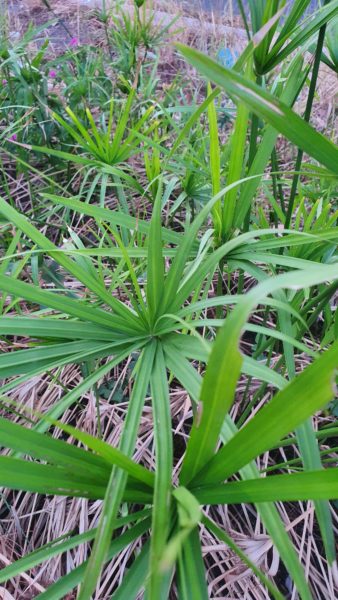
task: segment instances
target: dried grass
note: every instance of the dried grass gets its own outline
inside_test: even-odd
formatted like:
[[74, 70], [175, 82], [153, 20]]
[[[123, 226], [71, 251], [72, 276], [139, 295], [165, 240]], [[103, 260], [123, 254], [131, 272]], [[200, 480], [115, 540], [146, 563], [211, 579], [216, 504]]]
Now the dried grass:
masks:
[[[4, 565], [54, 539], [72, 531], [80, 533], [96, 526], [100, 513], [101, 501], [94, 502], [83, 499], [53, 498], [27, 493], [16, 493], [4, 490], [0, 507], [2, 513], [0, 541], [0, 562]], [[293, 589], [255, 509], [251, 505], [211, 507], [206, 513], [224, 529], [260, 568], [283, 585], [290, 586], [290, 598], [296, 599], [297, 595]], [[307, 573], [317, 599], [333, 600], [338, 590], [334, 584], [332, 573], [322, 555], [322, 548], [312, 503], [298, 503], [278, 504], [279, 511]], [[202, 527], [202, 546], [207, 568], [210, 599], [223, 598], [262, 600], [269, 597], [257, 579], [225, 545], [219, 543], [209, 531]], [[10, 396], [23, 407], [45, 412], [63, 396], [63, 387], [72, 388], [82, 380], [79, 367], [67, 366], [58, 374], [58, 382], [50, 376], [37, 377], [18, 387]], [[18, 578], [8, 586], [8, 591], [18, 600], [35, 597], [37, 593], [86, 559], [90, 549], [87, 543], [61, 557], [57, 557], [32, 570], [28, 575]], [[177, 476], [182, 450], [185, 446], [192, 416], [190, 400], [185, 392], [174, 386], [170, 395], [174, 441], [179, 453], [175, 470]], [[95, 595], [95, 600], [107, 600], [122, 578], [138, 546], [134, 543], [107, 566]], [[114, 404], [100, 398], [101, 425], [104, 440], [117, 447], [129, 402]], [[62, 420], [92, 434], [97, 434], [95, 397], [91, 391], [81, 398], [81, 405], [75, 405], [64, 414]], [[136, 460], [150, 469], [154, 469], [152, 410], [147, 404], [144, 410], [134, 456]], [[266, 453], [258, 461], [258, 468], [263, 469], [276, 462], [276, 457]], [[115, 369], [112, 375], [117, 383], [127, 378], [128, 360], [121, 369]], [[240, 400], [247, 385], [244, 377], [238, 387], [238, 400], [233, 409], [233, 418], [237, 415]], [[253, 381], [250, 389], [249, 400], [258, 388], [259, 382]], [[338, 517], [333, 511], [334, 526], [338, 534]], [[282, 461], [286, 459], [283, 447], [280, 451]], [[61, 437], [60, 431], [54, 430], [53, 437]], [[17, 423], [21, 420], [17, 417], [13, 417]], [[318, 421], [326, 422], [322, 416]], [[305, 360], [300, 357], [299, 365]], [[294, 447], [293, 454], [298, 456]], [[260, 408], [260, 403], [253, 412]]]

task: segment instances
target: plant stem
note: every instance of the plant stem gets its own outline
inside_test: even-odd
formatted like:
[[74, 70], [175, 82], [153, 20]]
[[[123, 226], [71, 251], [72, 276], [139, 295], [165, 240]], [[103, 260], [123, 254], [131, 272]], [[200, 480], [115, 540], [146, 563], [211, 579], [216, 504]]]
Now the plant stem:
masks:
[[251, 40], [251, 36], [249, 27], [245, 12], [245, 11], [242, 0], [238, 0], [238, 4], [241, 16], [243, 20], [245, 29], [247, 34], [248, 39], [249, 41]]
[[[326, 25], [324, 25], [319, 32], [313, 67], [307, 102], [304, 117], [304, 122], [309, 122], [310, 120], [313, 104], [319, 71], [326, 30]], [[289, 229], [293, 213], [294, 204], [298, 186], [300, 176], [299, 173], [301, 167], [303, 156], [303, 150], [299, 149], [298, 151], [295, 169], [290, 196], [286, 218], [284, 227]]]
[[272, 178], [273, 180], [274, 194], [277, 202], [278, 198], [279, 198], [281, 209], [285, 215], [285, 204], [283, 191], [283, 187], [281, 183], [276, 174], [279, 170], [278, 159], [276, 149], [275, 147], [272, 152], [271, 159], [271, 164], [273, 172]]

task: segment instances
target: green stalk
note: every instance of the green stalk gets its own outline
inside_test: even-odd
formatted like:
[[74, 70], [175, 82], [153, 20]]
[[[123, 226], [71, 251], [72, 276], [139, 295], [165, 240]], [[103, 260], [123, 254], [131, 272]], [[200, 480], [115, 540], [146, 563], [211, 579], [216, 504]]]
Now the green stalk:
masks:
[[[325, 38], [326, 28], [326, 24], [322, 26], [319, 32], [313, 68], [309, 90], [305, 112], [304, 117], [304, 122], [309, 122], [310, 120], [313, 104], [317, 83], [322, 54]], [[295, 168], [295, 176], [294, 174], [292, 185], [285, 224], [285, 228], [289, 228], [293, 214], [294, 204], [300, 176], [298, 171], [300, 171], [303, 157], [303, 150], [299, 149], [298, 151]]]
[[285, 203], [283, 191], [283, 187], [278, 178], [277, 174], [279, 171], [278, 156], [275, 147], [272, 152], [271, 159], [271, 164], [273, 172], [272, 176], [274, 189], [274, 193], [276, 200], [279, 198], [281, 209], [285, 215]]
[[[252, 122], [251, 126], [249, 147], [248, 170], [250, 169], [254, 160], [257, 149], [257, 141], [259, 126], [259, 118], [254, 112], [252, 115]], [[242, 233], [249, 231], [250, 223], [251, 211], [249, 210], [247, 213], [244, 221]], [[245, 273], [241, 272], [239, 277], [238, 290], [237, 294], [242, 294], [243, 290], [244, 282], [244, 274]], [[256, 75], [256, 81], [257, 85], [262, 85], [262, 79], [261, 75]]]
[[251, 40], [251, 36], [247, 18], [245, 12], [245, 11], [242, 0], [238, 0], [238, 4], [240, 13], [243, 20], [244, 25], [247, 35], [249, 41]]

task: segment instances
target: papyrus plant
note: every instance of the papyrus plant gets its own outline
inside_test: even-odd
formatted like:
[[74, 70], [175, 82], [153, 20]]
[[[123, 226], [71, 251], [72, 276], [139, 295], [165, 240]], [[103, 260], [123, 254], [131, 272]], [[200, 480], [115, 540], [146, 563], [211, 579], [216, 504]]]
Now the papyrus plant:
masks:
[[[180, 594], [183, 599], [188, 579], [195, 578], [194, 585], [201, 598], [206, 596], [206, 585], [197, 562], [191, 560], [192, 552], [200, 552], [196, 526], [205, 518], [197, 506], [222, 501], [257, 502], [261, 517], [303, 598], [311, 598], [303, 572], [277, 511], [268, 501], [291, 499], [314, 499], [318, 505], [322, 531], [330, 547], [330, 518], [327, 504], [318, 504], [338, 494], [334, 470], [320, 470], [320, 458], [312, 428], [307, 432], [311, 450], [304, 465], [304, 473], [261, 479], [251, 460], [276, 443], [331, 400], [333, 375], [337, 362], [336, 344], [288, 386], [282, 376], [260, 361], [240, 355], [238, 345], [242, 330], [251, 327], [247, 319], [257, 303], [266, 303], [279, 315], [291, 315], [297, 323], [299, 315], [280, 294], [282, 289], [323, 285], [337, 279], [337, 266], [294, 257], [287, 260], [273, 249], [273, 230], [249, 232], [227, 242], [213, 252], [198, 243], [200, 229], [218, 197], [207, 204], [183, 236], [161, 228], [160, 209], [160, 187], [150, 225], [122, 213], [102, 209], [75, 200], [49, 196], [50, 200], [106, 222], [117, 242], [116, 247], [66, 250], [55, 246], [21, 214], [1, 199], [0, 206], [2, 216], [34, 244], [29, 253], [39, 249], [59, 264], [61, 269], [83, 284], [83, 291], [77, 299], [70, 297], [66, 290], [45, 290], [23, 280], [19, 269], [15, 278], [0, 273], [0, 285], [3, 293], [17, 303], [21, 298], [33, 306], [29, 316], [3, 316], [0, 320], [0, 335], [28, 336], [35, 341], [36, 348], [1, 355], [0, 371], [2, 378], [11, 378], [2, 389], [4, 407], [11, 409], [5, 394], [30, 377], [69, 363], [95, 363], [95, 367], [80, 385], [66, 393], [44, 417], [39, 416], [33, 428], [19, 432], [19, 426], [2, 420], [3, 444], [16, 454], [1, 457], [0, 480], [4, 487], [47, 493], [104, 499], [98, 531], [86, 533], [83, 540], [95, 539], [89, 562], [59, 581], [46, 592], [48, 598], [59, 598], [82, 582], [78, 598], [90, 599], [104, 563], [129, 542], [150, 530], [150, 538], [118, 594], [130, 599], [130, 578], [136, 593], [144, 583], [149, 598], [167, 597], [175, 568], [178, 574]], [[109, 447], [99, 439], [56, 422], [72, 404], [130, 354], [137, 352], [138, 358], [134, 371], [134, 383], [119, 450]], [[195, 422], [182, 466], [180, 491], [173, 489], [173, 451], [168, 376], [173, 373], [195, 403]], [[262, 268], [255, 273], [263, 281], [246, 296], [225, 295], [207, 299], [208, 283], [220, 261], [247, 263], [248, 272], [262, 265], [263, 255], [266, 268], [279, 264], [291, 270], [271, 280]], [[273, 401], [237, 434], [240, 440], [237, 447], [234, 424], [226, 415], [233, 401], [238, 377], [241, 372], [281, 389]], [[150, 473], [132, 461], [142, 410], [150, 389], [154, 422], [156, 470]], [[128, 274], [123, 276], [125, 299], [123, 303], [112, 293], [119, 283], [110, 288], [105, 283], [106, 269], [96, 270], [91, 256], [113, 256]], [[205, 325], [211, 332], [224, 323], [222, 319], [201, 318], [201, 311], [208, 307], [238, 305], [230, 314], [210, 351], [210, 341], [187, 333]], [[126, 522], [117, 520], [122, 502], [144, 505], [146, 510], [124, 537], [112, 542], [113, 530]], [[336, 239], [336, 231], [324, 231], [314, 234], [285, 234], [284, 243], [293, 246], [315, 244], [323, 250]], [[80, 450], [50, 438], [47, 433], [51, 425], [58, 426], [87, 446], [91, 451]], [[270, 335], [286, 345], [308, 351], [291, 330], [286, 334], [277, 327]], [[4, 577], [59, 550], [57, 546], [50, 546], [4, 573]], [[120, 236], [126, 227], [139, 229], [144, 243], [123, 245]], [[227, 444], [213, 457], [218, 440], [236, 447], [228, 456], [238, 458], [226, 468]], [[203, 383], [191, 360], [201, 361], [209, 365]], [[239, 471], [244, 479], [255, 479], [254, 483], [221, 483]], [[146, 260], [147, 280], [142, 284], [137, 276], [139, 266], [144, 267]], [[12, 260], [20, 260], [20, 255], [9, 254], [5, 259], [5, 272]], [[82, 537], [65, 542], [66, 549], [82, 541]], [[265, 236], [273, 250], [264, 249]], [[33, 456], [34, 462], [25, 460], [23, 455]], [[264, 329], [256, 326], [255, 332], [264, 334]], [[291, 412], [296, 393], [298, 402]], [[253, 421], [258, 427], [250, 434]], [[260, 434], [253, 444], [259, 426]]]
[[[334, 344], [291, 382], [280, 381], [280, 388], [269, 403], [239, 430], [228, 415], [236, 390], [237, 381], [243, 366], [243, 356], [238, 348], [240, 337], [252, 309], [270, 295], [281, 289], [316, 285], [337, 278], [337, 267], [333, 265], [291, 272], [263, 282], [241, 299], [226, 320], [210, 350], [200, 338], [187, 338], [180, 343], [181, 334], [170, 334], [166, 339], [156, 335], [144, 345], [140, 357], [120, 448], [116, 449], [88, 434], [47, 417], [40, 420], [45, 430], [52, 424], [85, 444], [88, 450], [77, 448], [42, 433], [0, 419], [2, 445], [15, 451], [15, 456], [1, 456], [0, 461], [0, 482], [7, 487], [49, 494], [75, 496], [103, 500], [102, 515], [97, 529], [50, 544], [0, 571], [1, 582], [85, 541], [95, 540], [90, 559], [51, 586], [38, 598], [59, 599], [80, 584], [79, 599], [90, 599], [103, 565], [132, 541], [141, 536], [145, 543], [113, 598], [133, 599], [144, 586], [147, 599], [167, 598], [176, 572], [179, 598], [208, 598], [198, 531], [200, 523], [207, 527], [222, 541], [228, 544], [254, 571], [275, 598], [283, 598], [282, 594], [243, 554], [229, 536], [206, 516], [203, 507], [223, 503], [254, 503], [302, 598], [312, 599], [303, 571], [273, 502], [278, 501], [311, 499], [322, 502], [338, 497], [338, 469], [317, 467], [294, 473], [285, 472], [279, 475], [261, 476], [253, 461], [258, 456], [281, 441], [287, 442], [286, 436], [332, 399], [338, 359], [338, 345]], [[194, 422], [179, 476], [179, 486], [172, 487], [173, 453], [167, 368], [173, 372], [197, 405]], [[151, 387], [155, 439], [156, 469], [153, 473], [131, 460], [140, 417], [149, 382]], [[203, 379], [191, 366], [187, 359], [193, 354], [208, 364]], [[129, 516], [118, 519], [119, 507], [124, 500], [130, 508]], [[130, 523], [124, 534], [112, 540], [113, 531]], [[133, 504], [141, 505], [139, 512], [133, 512]], [[26, 461], [24, 455], [30, 455], [34, 460]], [[239, 472], [240, 481], [231, 479]], [[215, 454], [219, 441], [222, 446]]]

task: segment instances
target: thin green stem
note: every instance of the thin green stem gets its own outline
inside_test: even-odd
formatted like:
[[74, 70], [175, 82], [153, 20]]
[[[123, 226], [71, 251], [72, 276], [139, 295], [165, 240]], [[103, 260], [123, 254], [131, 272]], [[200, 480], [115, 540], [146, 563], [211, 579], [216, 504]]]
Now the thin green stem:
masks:
[[[326, 29], [326, 25], [324, 25], [319, 32], [313, 67], [309, 90], [306, 107], [304, 115], [304, 121], [309, 123], [311, 115], [317, 83], [323, 47], [324, 45]], [[294, 205], [299, 181], [300, 176], [299, 173], [301, 166], [304, 152], [300, 148], [298, 151], [295, 168], [295, 173], [293, 180], [285, 223], [285, 228], [289, 228], [293, 214]]]

